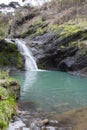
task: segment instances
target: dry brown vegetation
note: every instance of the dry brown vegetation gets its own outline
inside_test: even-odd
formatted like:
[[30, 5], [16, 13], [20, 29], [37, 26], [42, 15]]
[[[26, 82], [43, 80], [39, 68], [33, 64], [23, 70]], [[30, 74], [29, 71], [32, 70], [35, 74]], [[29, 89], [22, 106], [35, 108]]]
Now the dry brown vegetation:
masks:
[[[87, 0], [51, 0], [53, 1], [44, 4], [41, 8], [42, 10], [43, 8], [43, 16], [47, 17], [46, 16], [46, 15], [50, 15], [51, 18], [51, 15], [49, 14], [53, 14], [55, 15], [54, 19], [54, 23], [56, 23], [60, 24], [66, 22], [70, 20], [74, 20], [79, 19], [77, 20], [82, 19], [87, 19]], [[47, 11], [49, 12], [46, 12]], [[45, 12], [45, 15], [44, 14]]]
[[[18, 36], [21, 32], [22, 34], [26, 32], [26, 33], [30, 33], [25, 31], [32, 26], [35, 28], [35, 23], [40, 23], [42, 22], [48, 24], [48, 25], [47, 29], [44, 30], [48, 31], [51, 25], [55, 25], [59, 26], [61, 24], [65, 24], [67, 22], [70, 24], [79, 24], [83, 22], [87, 23], [86, 22], [87, 18], [87, 0], [53, 0], [49, 2], [45, 2], [41, 7], [38, 3], [38, 6], [33, 7], [29, 5], [22, 7], [18, 7], [20, 8], [16, 9], [15, 13], [15, 17], [13, 18], [12, 19], [13, 26], [14, 24], [17, 25], [15, 29], [16, 29], [17, 33]], [[42, 31], [41, 27], [38, 31], [42, 33], [40, 34], [44, 34], [41, 32], [45, 32], [46, 31]], [[85, 25], [87, 25], [86, 23]]]
[[48, 22], [51, 18], [51, 22], [54, 24], [61, 24], [65, 22], [67, 22], [71, 20], [73, 21], [78, 20], [78, 22], [80, 18], [80, 20], [83, 19], [81, 20], [87, 19], [87, 0], [53, 0], [50, 2], [45, 2], [44, 5], [40, 6], [39, 3], [37, 7], [29, 7], [31, 6], [23, 7], [21, 8], [16, 11], [16, 15], [18, 18], [19, 20], [21, 17], [25, 17], [25, 15], [27, 15], [32, 12], [40, 16], [42, 16], [40, 17], [44, 20], [48, 20]]

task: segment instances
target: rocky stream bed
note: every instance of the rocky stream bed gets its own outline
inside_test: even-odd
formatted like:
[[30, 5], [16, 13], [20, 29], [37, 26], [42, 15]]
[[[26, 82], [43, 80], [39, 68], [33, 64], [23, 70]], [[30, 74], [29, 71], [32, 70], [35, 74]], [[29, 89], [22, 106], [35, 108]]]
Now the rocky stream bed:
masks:
[[19, 109], [21, 110], [18, 110], [18, 115], [13, 117], [13, 118], [10, 124], [9, 125], [9, 129], [7, 130], [85, 130], [87, 129], [87, 125], [86, 121], [87, 117], [87, 108], [85, 108], [77, 110], [73, 110], [58, 114], [59, 113], [53, 112], [50, 113], [46, 112], [41, 112], [43, 111], [37, 112], [31, 112], [27, 110], [30, 108], [28, 108], [26, 103], [18, 103]]

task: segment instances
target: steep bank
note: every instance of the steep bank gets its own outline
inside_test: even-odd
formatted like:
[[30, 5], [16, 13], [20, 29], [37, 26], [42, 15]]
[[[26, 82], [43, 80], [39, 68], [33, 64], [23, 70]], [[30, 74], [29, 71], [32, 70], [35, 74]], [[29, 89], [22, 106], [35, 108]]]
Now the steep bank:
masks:
[[9, 77], [7, 72], [1, 71], [0, 72], [0, 129], [2, 130], [6, 130], [8, 126], [10, 119], [11, 121], [12, 116], [18, 114], [16, 113], [17, 107], [15, 100], [15, 99], [19, 97], [20, 93], [20, 84], [16, 81], [10, 78]]

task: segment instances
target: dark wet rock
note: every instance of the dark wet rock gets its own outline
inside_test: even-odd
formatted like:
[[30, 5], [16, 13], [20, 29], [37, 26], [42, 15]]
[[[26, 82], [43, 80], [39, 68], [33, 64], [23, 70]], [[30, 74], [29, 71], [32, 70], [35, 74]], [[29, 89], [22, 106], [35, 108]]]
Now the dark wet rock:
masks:
[[56, 40], [56, 36], [57, 37], [55, 33], [51, 32], [52, 33], [47, 33], [42, 36], [37, 36], [37, 37], [33, 39], [31, 46], [30, 44], [33, 53], [37, 60], [38, 65], [46, 68], [50, 68], [50, 66], [53, 66], [51, 68], [55, 68], [56, 67], [54, 61], [53, 56], [54, 58], [55, 53], [53, 48], [52, 50], [52, 43], [55, 37]]
[[72, 57], [68, 57], [60, 62], [59, 66], [60, 70], [72, 71], [76, 71], [80, 70], [85, 67], [87, 66], [87, 56], [86, 55], [76, 54], [76, 55]]
[[[81, 51], [81, 47], [80, 49], [77, 43], [78, 40], [81, 40], [82, 36], [82, 34], [87, 32], [87, 30], [82, 30], [84, 31], [79, 31], [76, 33], [65, 36], [62, 36], [57, 34], [53, 32], [49, 32], [42, 35], [37, 36], [33, 38], [29, 41], [28, 39], [27, 42], [31, 48], [32, 51], [34, 56], [35, 56], [37, 63], [39, 67], [39, 68], [46, 69], [56, 70], [69, 71], [76, 71], [80, 70], [85, 67], [87, 66], [87, 57], [86, 52], [85, 50], [83, 54]], [[76, 44], [71, 44], [74, 43]], [[80, 44], [82, 44], [81, 42]]]

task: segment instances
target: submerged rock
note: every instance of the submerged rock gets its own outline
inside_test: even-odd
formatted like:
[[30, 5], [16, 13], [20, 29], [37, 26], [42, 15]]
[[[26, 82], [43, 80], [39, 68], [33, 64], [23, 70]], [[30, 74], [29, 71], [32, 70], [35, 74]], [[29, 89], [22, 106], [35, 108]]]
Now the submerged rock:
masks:
[[47, 119], [43, 119], [45, 120], [39, 121], [35, 124], [40, 127], [48, 124], [49, 122], [49, 120]]

